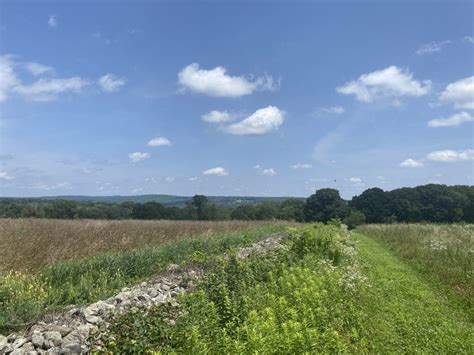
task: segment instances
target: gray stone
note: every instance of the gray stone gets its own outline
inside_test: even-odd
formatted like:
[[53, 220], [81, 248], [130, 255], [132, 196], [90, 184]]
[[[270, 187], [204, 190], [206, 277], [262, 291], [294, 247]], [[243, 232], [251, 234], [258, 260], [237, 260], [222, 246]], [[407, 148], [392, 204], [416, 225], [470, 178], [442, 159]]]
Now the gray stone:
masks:
[[56, 331], [60, 333], [62, 337], [63, 337], [70, 333], [71, 331], [72, 330], [68, 327], [62, 325], [58, 325], [54, 324], [55, 325], [50, 325], [46, 326], [46, 329], [49, 331]]
[[50, 349], [51, 348], [57, 347], [61, 345], [62, 338], [61, 334], [57, 331], [49, 331], [44, 333], [45, 343], [46, 348]]
[[35, 346], [30, 342], [28, 342], [24, 344], [20, 349], [26, 352], [34, 351], [35, 350]]
[[79, 331], [78, 330], [74, 330], [65, 337], [62, 341], [62, 346], [66, 348], [69, 348], [77, 346], [76, 345], [80, 346], [81, 342], [82, 343], [87, 339], [88, 335], [88, 331], [87, 330], [87, 335], [85, 336]]
[[44, 337], [40, 332], [36, 331], [32, 333], [31, 339], [32, 343], [37, 347], [39, 348], [43, 348], [45, 341]]
[[27, 339], [23, 337], [20, 337], [18, 338], [14, 341], [12, 345], [13, 349], [15, 349], [19, 348], [28, 341], [27, 340]]
[[1, 347], [7, 344], [8, 342], [8, 338], [6, 336], [0, 335], [0, 347]]
[[68, 349], [70, 352], [71, 353], [75, 354], [79, 354], [84, 350], [86, 350], [78, 343], [72, 343], [62, 348], [64, 349]]

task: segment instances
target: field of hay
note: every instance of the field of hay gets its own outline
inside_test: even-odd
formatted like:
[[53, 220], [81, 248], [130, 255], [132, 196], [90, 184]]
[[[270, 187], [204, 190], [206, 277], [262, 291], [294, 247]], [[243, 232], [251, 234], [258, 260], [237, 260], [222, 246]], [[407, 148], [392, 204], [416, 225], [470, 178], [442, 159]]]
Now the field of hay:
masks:
[[[194, 237], [207, 237], [212, 235], [229, 233], [269, 225], [264, 221], [174, 221], [160, 220], [152, 221], [130, 220], [64, 220], [42, 219], [0, 219], [0, 272], [18, 271], [35, 273], [49, 265], [59, 261], [81, 259], [109, 252], [118, 252], [149, 247], [153, 247]], [[283, 222], [270, 222], [274, 225], [289, 225]]]

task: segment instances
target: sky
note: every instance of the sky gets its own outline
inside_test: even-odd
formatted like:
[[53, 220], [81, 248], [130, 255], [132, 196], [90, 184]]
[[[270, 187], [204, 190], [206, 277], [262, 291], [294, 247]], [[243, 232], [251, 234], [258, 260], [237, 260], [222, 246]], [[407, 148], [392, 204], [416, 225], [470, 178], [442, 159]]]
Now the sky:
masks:
[[337, 188], [346, 199], [376, 185], [384, 190], [431, 183], [474, 184], [474, 1], [346, 1], [251, 1], [175, 1], [0, 1], [0, 196], [183, 194], [187, 195], [308, 196], [319, 188]]

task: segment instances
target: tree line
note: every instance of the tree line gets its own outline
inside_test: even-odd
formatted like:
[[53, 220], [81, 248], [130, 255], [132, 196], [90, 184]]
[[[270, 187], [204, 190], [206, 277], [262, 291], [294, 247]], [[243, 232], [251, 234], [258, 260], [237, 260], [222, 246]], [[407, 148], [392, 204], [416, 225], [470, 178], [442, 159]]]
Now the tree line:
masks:
[[210, 220], [269, 220], [274, 219], [291, 220], [299, 222], [310, 221], [327, 222], [334, 219], [340, 220], [352, 227], [365, 223], [424, 222], [437, 222], [441, 223], [462, 222], [474, 223], [474, 186], [457, 185], [453, 186], [430, 184], [409, 188], [401, 188], [390, 191], [384, 191], [379, 188], [370, 188], [348, 201], [341, 198], [338, 190], [328, 188], [320, 189], [306, 199], [289, 198], [281, 202], [266, 202], [253, 205], [243, 204], [236, 207], [227, 207], [212, 203], [204, 195], [196, 195], [183, 207], [167, 207], [157, 202], [136, 203], [132, 202], [115, 203], [85, 202], [66, 200], [15, 199], [7, 198], [0, 200], [0, 218], [21, 218], [94, 219], [131, 219]]

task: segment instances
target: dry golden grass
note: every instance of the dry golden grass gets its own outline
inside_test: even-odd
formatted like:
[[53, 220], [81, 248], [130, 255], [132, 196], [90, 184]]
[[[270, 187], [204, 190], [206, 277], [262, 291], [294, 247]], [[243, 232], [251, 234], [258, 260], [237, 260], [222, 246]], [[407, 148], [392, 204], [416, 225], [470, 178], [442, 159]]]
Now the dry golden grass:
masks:
[[9, 270], [36, 272], [60, 260], [66, 260], [84, 258], [108, 252], [115, 252], [153, 246], [157, 246], [191, 237], [206, 236], [237, 231], [254, 227], [264, 226], [270, 224], [290, 224], [283, 222], [245, 221], [169, 221], [162, 220], [152, 221], [125, 220], [119, 221], [91, 220], [62, 220], [40, 219], [0, 219], [0, 272]]

